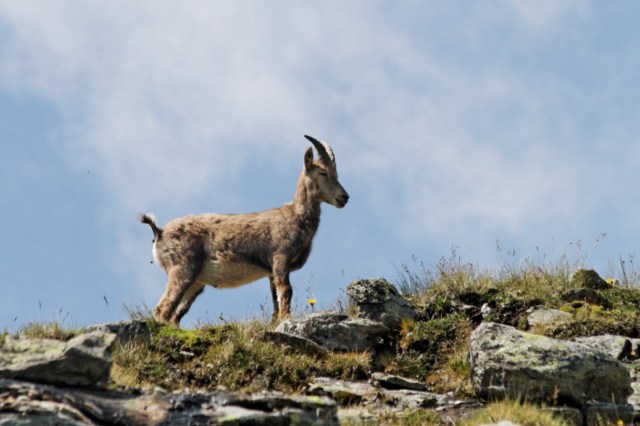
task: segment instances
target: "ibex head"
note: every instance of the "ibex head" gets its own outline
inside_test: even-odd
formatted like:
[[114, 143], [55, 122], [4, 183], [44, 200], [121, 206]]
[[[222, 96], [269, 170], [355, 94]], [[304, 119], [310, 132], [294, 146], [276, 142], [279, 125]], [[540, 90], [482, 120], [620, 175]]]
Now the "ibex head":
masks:
[[342, 186], [339, 181], [336, 167], [335, 156], [331, 147], [328, 143], [316, 139], [310, 136], [306, 135], [304, 136], [313, 144], [317, 151], [319, 156], [318, 160], [314, 161], [312, 147], [306, 151], [304, 159], [305, 169], [307, 175], [317, 187], [318, 197], [320, 201], [328, 203], [338, 208], [344, 207], [349, 199], [349, 195]]

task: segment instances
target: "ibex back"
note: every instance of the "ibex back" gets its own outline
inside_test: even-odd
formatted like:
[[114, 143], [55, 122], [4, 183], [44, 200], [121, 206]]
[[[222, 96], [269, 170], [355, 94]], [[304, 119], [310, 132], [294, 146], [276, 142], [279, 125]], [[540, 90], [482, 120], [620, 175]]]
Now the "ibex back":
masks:
[[313, 238], [319, 226], [322, 201], [340, 208], [346, 206], [349, 196], [338, 180], [335, 158], [332, 148], [326, 143], [309, 136], [305, 136], [316, 148], [319, 158], [314, 160], [312, 148], [308, 148], [304, 155], [304, 166], [299, 178], [293, 201], [280, 207], [256, 213], [242, 214], [205, 214], [197, 216], [189, 216], [171, 221], [162, 229], [157, 226], [153, 215], [142, 214], [141, 222], [149, 225], [154, 232], [153, 254], [156, 261], [168, 275], [167, 287], [154, 312], [157, 319], [178, 324], [206, 284], [221, 288], [234, 288], [269, 276], [274, 308], [273, 319], [289, 317], [292, 292], [289, 276], [290, 272], [300, 269], [305, 263], [311, 251]]

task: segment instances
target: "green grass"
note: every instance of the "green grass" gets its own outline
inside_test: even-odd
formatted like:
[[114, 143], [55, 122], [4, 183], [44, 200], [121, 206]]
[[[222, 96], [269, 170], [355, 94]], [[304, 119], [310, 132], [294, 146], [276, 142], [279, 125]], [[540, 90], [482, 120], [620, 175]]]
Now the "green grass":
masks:
[[399, 412], [384, 412], [377, 414], [381, 424], [395, 426], [393, 425], [404, 426], [440, 426], [445, 424], [442, 418], [438, 413], [431, 410], [417, 409], [398, 413]]
[[491, 403], [473, 415], [468, 419], [463, 420], [459, 426], [476, 426], [484, 424], [494, 424], [503, 420], [507, 420], [523, 426], [567, 426], [571, 425], [567, 421], [550, 411], [540, 407], [530, 404], [522, 403], [518, 401], [504, 401]]
[[281, 345], [265, 341], [260, 335], [272, 326], [255, 321], [253, 322], [206, 326], [193, 330], [187, 330], [168, 325], [161, 326], [154, 332], [149, 345], [137, 344], [118, 348], [114, 355], [113, 377], [116, 384], [131, 387], [158, 385], [171, 390], [187, 386], [208, 389], [223, 386], [229, 389], [252, 391], [263, 389], [271, 389], [289, 392], [302, 390], [311, 378], [324, 375], [349, 380], [365, 379], [370, 375], [371, 357], [369, 353], [332, 353], [325, 360], [306, 355], [293, 353]]

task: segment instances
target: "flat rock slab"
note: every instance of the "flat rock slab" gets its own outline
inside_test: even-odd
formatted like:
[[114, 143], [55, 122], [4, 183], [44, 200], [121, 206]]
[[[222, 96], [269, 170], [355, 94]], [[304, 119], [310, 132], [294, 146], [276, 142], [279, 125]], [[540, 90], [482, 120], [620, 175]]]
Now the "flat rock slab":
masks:
[[312, 380], [308, 387], [307, 394], [328, 396], [334, 399], [343, 407], [353, 407], [359, 405], [371, 410], [394, 411], [399, 412], [408, 410], [425, 409], [435, 409], [439, 411], [455, 410], [465, 407], [476, 407], [480, 404], [476, 401], [464, 401], [457, 399], [450, 395], [437, 394], [425, 391], [419, 391], [407, 389], [385, 389], [366, 382], [357, 382], [340, 380], [324, 377], [319, 377]]
[[563, 322], [569, 321], [574, 317], [570, 314], [557, 309], [553, 309], [542, 307], [536, 307], [532, 308], [527, 318], [528, 323], [529, 327], [531, 327], [557, 324]]
[[494, 323], [483, 323], [472, 332], [470, 347], [470, 357], [472, 369], [472, 385], [478, 394], [486, 399], [521, 398], [536, 402], [551, 403], [555, 402], [580, 408], [585, 406], [588, 401], [609, 402], [626, 402], [632, 391], [629, 371], [625, 365], [603, 352], [575, 342], [554, 339], [520, 331], [512, 327]]
[[48, 339], [16, 338], [9, 336], [5, 337], [4, 343], [0, 348], [0, 378], [17, 379], [53, 384], [77, 386], [90, 386], [105, 382], [108, 378], [112, 362], [111, 353], [112, 345], [116, 338], [115, 334], [100, 332], [93, 332], [81, 335], [66, 342]]
[[0, 380], [0, 424], [31, 424], [84, 425], [101, 424], [134, 426], [185, 425], [338, 425], [336, 402], [326, 397], [288, 396], [276, 392], [250, 395], [220, 391], [208, 393], [157, 393], [137, 395], [123, 393], [65, 388], [8, 380]]
[[428, 391], [426, 384], [417, 380], [394, 375], [377, 372], [371, 375], [373, 384], [379, 387], [390, 389], [407, 389], [421, 391]]
[[390, 330], [382, 323], [362, 318], [353, 318], [346, 315], [332, 312], [321, 312], [312, 314], [301, 320], [285, 320], [276, 328], [276, 332], [294, 335], [308, 339], [329, 350], [344, 351], [374, 351], [377, 346], [381, 344], [388, 335]]

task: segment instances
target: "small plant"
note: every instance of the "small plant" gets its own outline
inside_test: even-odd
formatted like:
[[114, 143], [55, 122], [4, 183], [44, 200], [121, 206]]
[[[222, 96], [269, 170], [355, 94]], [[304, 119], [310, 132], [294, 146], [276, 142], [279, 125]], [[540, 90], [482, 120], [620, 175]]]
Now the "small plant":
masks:
[[145, 321], [155, 321], [152, 309], [145, 304], [141, 305], [130, 305], [124, 304], [124, 311], [126, 312], [130, 319], [134, 320]]

